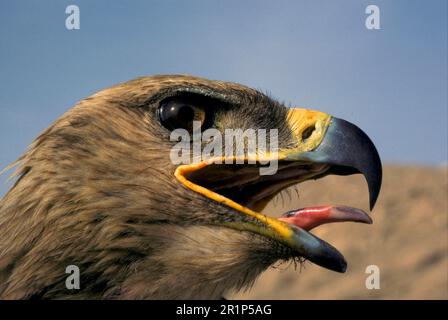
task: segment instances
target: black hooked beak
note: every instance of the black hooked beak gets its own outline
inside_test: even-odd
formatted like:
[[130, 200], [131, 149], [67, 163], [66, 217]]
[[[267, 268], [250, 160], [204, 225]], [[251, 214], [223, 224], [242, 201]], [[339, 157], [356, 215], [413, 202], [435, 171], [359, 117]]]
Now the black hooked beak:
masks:
[[291, 160], [299, 160], [310, 161], [316, 163], [324, 163], [332, 166], [325, 174], [348, 175], [359, 173], [363, 174], [368, 184], [370, 203], [370, 209], [372, 210], [377, 200], [381, 188], [382, 176], [382, 164], [378, 153], [373, 143], [370, 139], [360, 128], [353, 124], [342, 119], [332, 117], [331, 122], [321, 143], [315, 150], [299, 154], [292, 154], [287, 157]]

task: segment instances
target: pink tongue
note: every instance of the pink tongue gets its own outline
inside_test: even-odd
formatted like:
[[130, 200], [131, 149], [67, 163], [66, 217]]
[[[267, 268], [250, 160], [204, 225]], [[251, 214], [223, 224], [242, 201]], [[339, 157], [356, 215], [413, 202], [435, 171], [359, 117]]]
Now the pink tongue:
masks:
[[279, 220], [292, 224], [308, 231], [318, 226], [326, 223], [350, 221], [371, 224], [373, 220], [362, 210], [350, 207], [342, 206], [317, 206], [315, 207], [308, 207], [286, 212]]

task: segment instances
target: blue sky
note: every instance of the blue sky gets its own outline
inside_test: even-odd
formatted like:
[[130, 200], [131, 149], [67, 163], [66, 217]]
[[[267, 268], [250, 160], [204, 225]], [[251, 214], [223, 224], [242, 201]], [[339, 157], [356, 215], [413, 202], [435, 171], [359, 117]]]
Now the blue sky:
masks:
[[[3, 0], [0, 4], [0, 166], [6, 166], [21, 154], [34, 137], [79, 100], [110, 85], [144, 75], [182, 73], [242, 83], [270, 93], [274, 97], [291, 105], [318, 109], [356, 123], [370, 135], [385, 162], [414, 163], [433, 166], [447, 161], [447, 1], [388, 0], [384, 1], [268, 1], [258, 0], [112, 1], [21, 1]], [[381, 30], [370, 31], [365, 28], [365, 7], [370, 4], [376, 4], [381, 10]], [[79, 5], [81, 13], [81, 30], [70, 31], [65, 28], [65, 7], [71, 4]]]

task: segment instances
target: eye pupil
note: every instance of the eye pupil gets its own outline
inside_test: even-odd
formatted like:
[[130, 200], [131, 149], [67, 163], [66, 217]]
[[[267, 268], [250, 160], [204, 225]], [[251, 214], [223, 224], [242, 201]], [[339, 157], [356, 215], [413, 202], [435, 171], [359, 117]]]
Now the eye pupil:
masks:
[[[187, 105], [181, 105], [177, 110], [173, 110], [173, 112], [177, 112], [177, 117], [182, 119], [186, 122], [190, 122], [193, 121], [194, 117], [194, 111], [192, 107]], [[175, 109], [173, 106], [171, 109]]]
[[192, 107], [184, 104], [174, 103], [167, 103], [169, 104], [164, 104], [160, 106], [159, 113], [159, 117], [161, 122], [167, 129], [172, 130], [180, 128], [185, 129], [189, 129], [189, 124], [194, 118], [194, 111]]
[[193, 121], [198, 121], [201, 123], [201, 127], [203, 127], [206, 117], [205, 111], [200, 106], [184, 100], [178, 99], [173, 99], [166, 101], [162, 102], [158, 110], [158, 116], [161, 123], [164, 127], [170, 130], [181, 129], [185, 129], [191, 132], [193, 129]]

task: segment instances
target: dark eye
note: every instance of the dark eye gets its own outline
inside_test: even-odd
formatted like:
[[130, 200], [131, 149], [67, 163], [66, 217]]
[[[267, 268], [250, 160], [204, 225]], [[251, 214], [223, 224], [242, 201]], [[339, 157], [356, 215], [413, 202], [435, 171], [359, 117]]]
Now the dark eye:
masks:
[[205, 129], [206, 122], [210, 122], [210, 118], [202, 107], [197, 105], [190, 101], [185, 101], [181, 99], [172, 99], [174, 100], [165, 101], [161, 103], [158, 111], [159, 118], [162, 125], [171, 131], [179, 128], [188, 130], [190, 133], [193, 129], [193, 121], [199, 122], [201, 130]]

